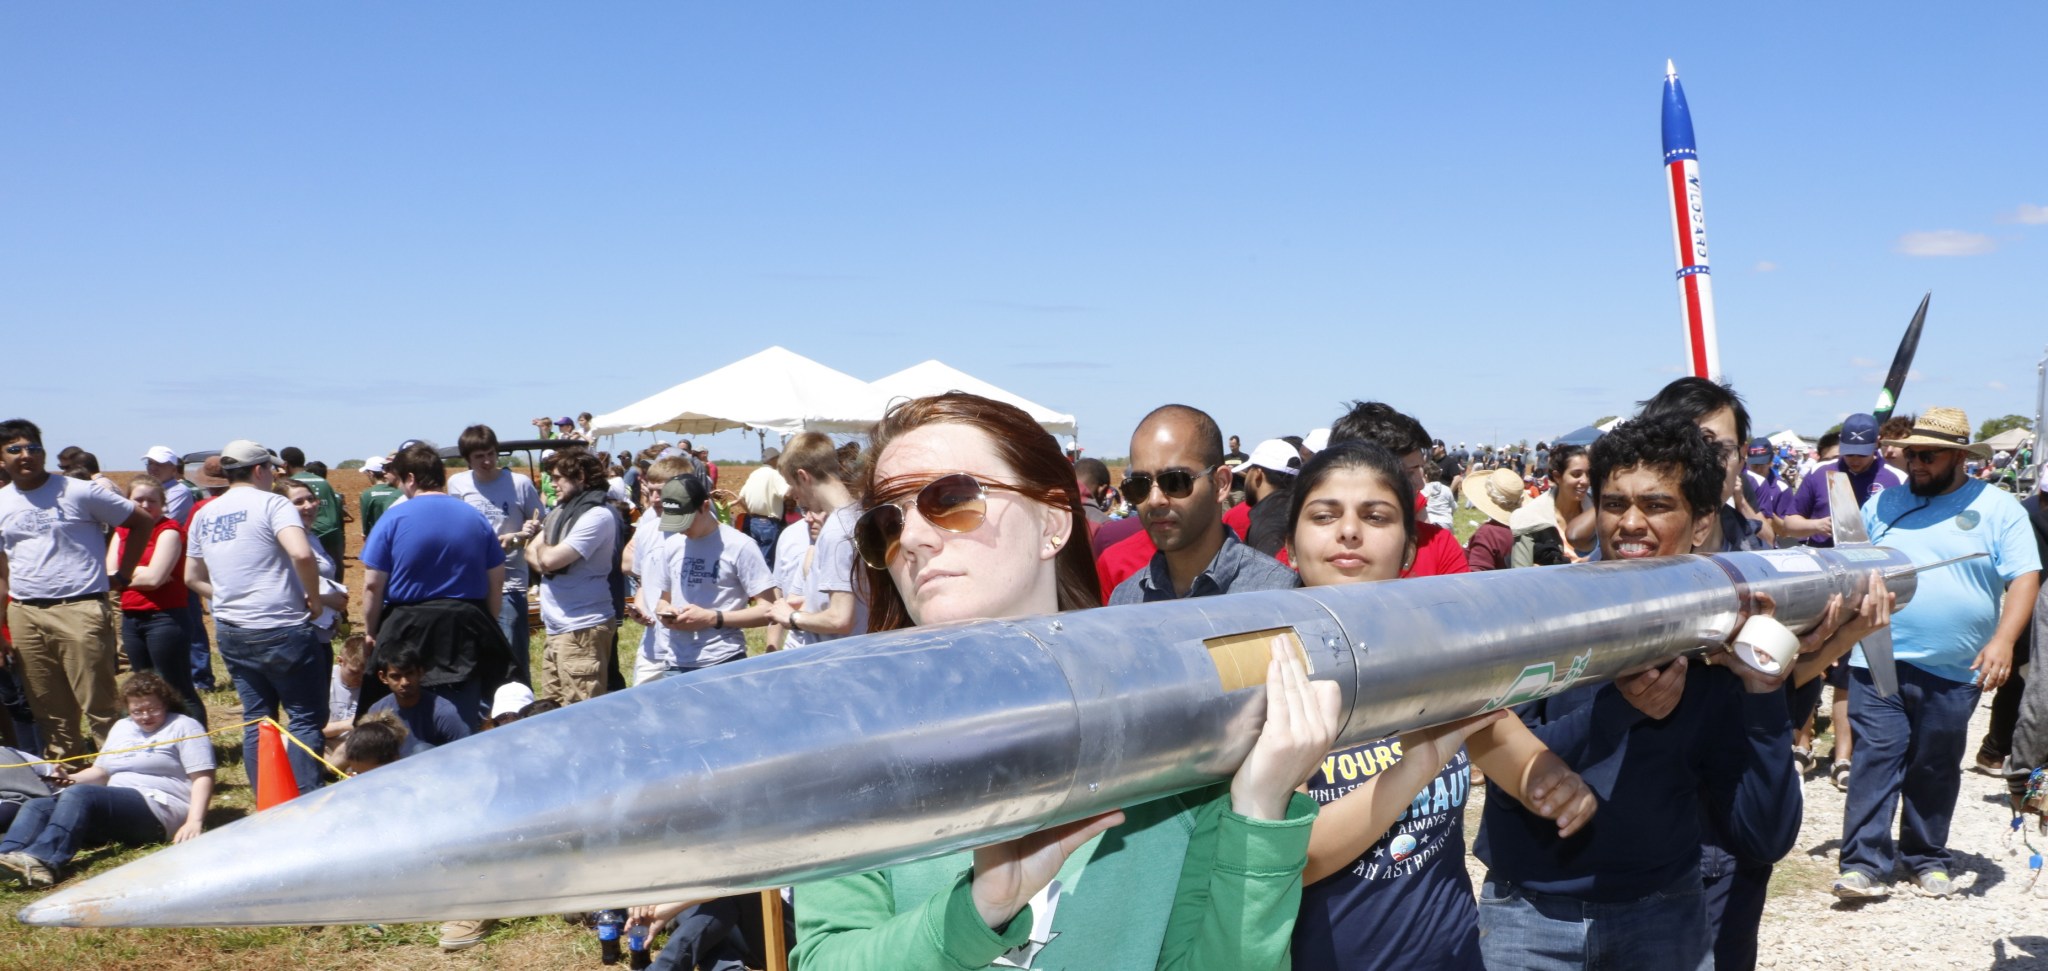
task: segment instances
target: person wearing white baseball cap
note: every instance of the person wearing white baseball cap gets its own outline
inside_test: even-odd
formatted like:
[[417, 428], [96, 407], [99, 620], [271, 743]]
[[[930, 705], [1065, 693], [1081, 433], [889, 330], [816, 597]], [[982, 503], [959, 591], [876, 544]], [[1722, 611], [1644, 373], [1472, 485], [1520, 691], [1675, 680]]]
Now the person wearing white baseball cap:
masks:
[[383, 456], [374, 456], [364, 461], [361, 470], [371, 483], [358, 497], [359, 509], [357, 519], [361, 525], [362, 534], [366, 543], [379, 519], [397, 502], [403, 500], [403, 491], [391, 482], [386, 472], [387, 459]]
[[245, 720], [243, 750], [252, 790], [257, 786], [257, 719], [270, 717], [282, 706], [290, 733], [305, 745], [287, 747], [298, 790], [308, 793], [320, 783], [320, 765], [305, 753], [321, 751], [328, 716], [329, 644], [313, 624], [322, 611], [319, 569], [307, 528], [287, 498], [272, 491], [282, 461], [275, 452], [252, 440], [235, 440], [222, 449], [218, 463], [229, 486], [225, 494], [205, 504], [192, 516], [185, 577], [189, 590], [208, 599], [214, 616], [217, 646], [242, 701]]
[[160, 482], [164, 488], [164, 516], [175, 521], [182, 527], [188, 525], [196, 498], [191, 488], [182, 481], [183, 465], [179, 455], [166, 446], [156, 445], [149, 448], [143, 456], [146, 474]]
[[1270, 556], [1278, 556], [1287, 539], [1287, 521], [1295, 476], [1302, 463], [1297, 449], [1282, 439], [1268, 439], [1259, 443], [1236, 470], [1243, 477], [1245, 502], [1250, 506], [1250, 516], [1245, 535], [1246, 544]]

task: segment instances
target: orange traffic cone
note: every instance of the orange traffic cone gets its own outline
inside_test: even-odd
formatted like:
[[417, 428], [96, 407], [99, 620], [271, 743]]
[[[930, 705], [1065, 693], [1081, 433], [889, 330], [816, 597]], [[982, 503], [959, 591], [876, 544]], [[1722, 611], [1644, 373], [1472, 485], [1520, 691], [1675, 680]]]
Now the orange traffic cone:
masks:
[[259, 724], [259, 740], [256, 771], [256, 809], [261, 811], [295, 798], [300, 793], [289, 762], [285, 745], [279, 727], [273, 722], [266, 720]]

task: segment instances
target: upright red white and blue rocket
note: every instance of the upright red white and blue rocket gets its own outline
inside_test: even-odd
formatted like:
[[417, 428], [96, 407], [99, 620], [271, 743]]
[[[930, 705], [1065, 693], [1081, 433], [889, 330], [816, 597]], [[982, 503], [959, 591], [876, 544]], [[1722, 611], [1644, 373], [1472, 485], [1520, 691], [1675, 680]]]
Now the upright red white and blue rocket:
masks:
[[1672, 215], [1677, 264], [1676, 276], [1686, 328], [1687, 352], [1691, 374], [1719, 381], [1720, 367], [1696, 146], [1689, 109], [1674, 67], [1668, 59], [1662, 106], [1662, 135], [1664, 168]]

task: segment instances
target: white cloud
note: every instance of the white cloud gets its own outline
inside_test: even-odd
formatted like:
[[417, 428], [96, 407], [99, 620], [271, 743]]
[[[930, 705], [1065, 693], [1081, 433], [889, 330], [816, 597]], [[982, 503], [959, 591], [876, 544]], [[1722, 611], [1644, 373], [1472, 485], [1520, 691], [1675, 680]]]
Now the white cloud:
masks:
[[1753, 272], [1764, 273], [1768, 273], [1776, 271], [1779, 267], [1774, 261], [1763, 260], [1756, 263], [1753, 267]]
[[1810, 387], [1803, 390], [1806, 396], [1819, 398], [1843, 396], [1847, 389], [1836, 387]]
[[1895, 241], [1894, 251], [1904, 255], [1920, 257], [1970, 256], [1994, 252], [1997, 243], [1988, 235], [1959, 230], [1912, 231], [1904, 234]]
[[1986, 386], [1991, 390], [2001, 392], [2008, 390], [2008, 386], [2004, 382], [1997, 380], [1990, 380]]
[[1852, 356], [1849, 361], [1851, 366], [1857, 368], [1870, 368], [1878, 366], [1878, 362], [1872, 359], [1859, 356]]
[[2003, 214], [2001, 221], [2014, 222], [2031, 225], [2048, 225], [2048, 206], [2029, 204], [2021, 204], [2012, 212]]

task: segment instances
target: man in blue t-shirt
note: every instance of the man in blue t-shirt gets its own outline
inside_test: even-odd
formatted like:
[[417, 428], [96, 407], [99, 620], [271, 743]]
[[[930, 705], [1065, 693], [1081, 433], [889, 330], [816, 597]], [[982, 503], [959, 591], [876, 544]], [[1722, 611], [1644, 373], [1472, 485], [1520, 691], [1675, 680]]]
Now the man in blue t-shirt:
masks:
[[[1967, 415], [1960, 409], [1930, 408], [1916, 419], [1909, 435], [1882, 443], [1904, 451], [1909, 489], [1887, 489], [1864, 504], [1863, 517], [1872, 543], [1898, 550], [1920, 565], [1980, 552], [1988, 556], [1921, 573], [1912, 602], [1893, 620], [1899, 691], [1892, 698], [1878, 696], [1860, 647], [1851, 657], [1850, 717], [1856, 740], [1856, 768], [1850, 775], [1836, 895], [1848, 899], [1881, 898], [1901, 856], [1921, 893], [1944, 897], [1953, 891], [1947, 837], [1958, 793], [1969, 720], [1982, 690], [1996, 690], [2010, 676], [2014, 643], [2029, 622], [2039, 588], [2040, 558], [2025, 511], [2015, 497], [1963, 474], [1966, 457], [1988, 458], [1988, 447], [1972, 444]], [[1905, 803], [1896, 844], [1891, 836], [1894, 812]]]
[[416, 441], [398, 450], [386, 468], [408, 499], [382, 515], [360, 554], [365, 570], [365, 625], [374, 668], [388, 648], [409, 646], [418, 650], [426, 662], [425, 688], [454, 700], [467, 719], [482, 711], [484, 698], [505, 676], [511, 652], [495, 616], [504, 609], [505, 557], [496, 531], [480, 512], [461, 499], [445, 494], [446, 472], [436, 448]]
[[[1769, 863], [1782, 857], [1797, 837], [1802, 803], [1789, 750], [1792, 731], [1781, 682], [1736, 663], [1691, 666], [1683, 659], [1606, 684], [1576, 685], [1516, 709], [1530, 729], [1584, 778], [1602, 802], [1599, 819], [1571, 837], [1559, 838], [1556, 825], [1508, 799], [1488, 797], [1474, 853], [1489, 866], [1479, 904], [1482, 954], [1488, 968], [1618, 967], [1695, 968], [1709, 951], [1711, 940], [1702, 881], [1702, 843], [1710, 827], [1740, 859]], [[1601, 559], [1632, 560], [1687, 554], [1714, 541], [1728, 470], [1722, 450], [1687, 415], [1667, 414], [1623, 422], [1590, 449], [1591, 487]]]

